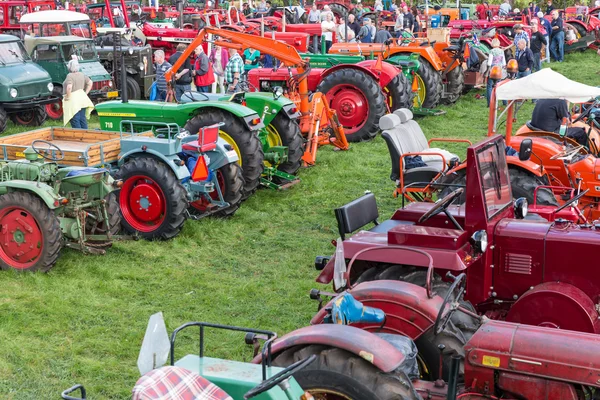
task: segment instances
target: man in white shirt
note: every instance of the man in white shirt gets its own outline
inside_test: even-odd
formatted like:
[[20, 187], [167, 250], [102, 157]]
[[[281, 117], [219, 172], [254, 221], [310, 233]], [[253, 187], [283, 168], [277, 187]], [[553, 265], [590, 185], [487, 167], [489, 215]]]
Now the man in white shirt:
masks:
[[504, 2], [500, 5], [499, 10], [499, 15], [504, 16], [508, 16], [508, 15], [512, 10], [512, 8], [509, 2], [509, 0], [504, 0]]
[[333, 21], [333, 15], [331, 12], [325, 16], [326, 19], [321, 23], [322, 31], [326, 45], [325, 53], [328, 52], [332, 44], [333, 34], [336, 30], [336, 25]]
[[334, 15], [329, 6], [330, 5], [325, 5], [323, 8], [323, 9], [320, 14], [320, 20], [321, 22], [326, 21], [326, 19], [327, 15], [331, 15], [332, 19], [332, 21], [335, 20]]

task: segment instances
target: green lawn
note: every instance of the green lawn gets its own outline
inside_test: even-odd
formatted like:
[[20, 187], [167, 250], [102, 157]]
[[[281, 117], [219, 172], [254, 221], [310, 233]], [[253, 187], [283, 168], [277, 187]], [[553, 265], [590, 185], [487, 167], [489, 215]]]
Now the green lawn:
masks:
[[[284, 192], [261, 190], [244, 203], [235, 216], [229, 220], [207, 219], [187, 222], [180, 236], [169, 242], [125, 242], [114, 245], [105, 256], [85, 256], [72, 250], [64, 250], [56, 266], [49, 274], [0, 273], [0, 399], [58, 399], [60, 391], [76, 383], [84, 383], [92, 399], [127, 398], [138, 376], [136, 361], [148, 318], [153, 313], [163, 310], [169, 331], [187, 321], [197, 320], [274, 330], [282, 334], [307, 324], [316, 309], [316, 303], [308, 299], [309, 289], [319, 286], [313, 281], [317, 274], [312, 265], [315, 256], [334, 252], [329, 240], [337, 237], [333, 208], [360, 196], [366, 189], [375, 192], [383, 218], [388, 217], [400, 202], [390, 196], [394, 186], [389, 177], [391, 165], [385, 142], [379, 137], [372, 142], [355, 144], [346, 153], [324, 148], [319, 151], [317, 166], [301, 171], [301, 183]], [[487, 112], [484, 98], [477, 99], [472, 91], [447, 110], [446, 116], [425, 118], [418, 120], [428, 137], [461, 137], [477, 142], [486, 136]], [[564, 64], [552, 64], [553, 68], [569, 77], [591, 85], [600, 85], [597, 53], [589, 51], [583, 54], [569, 55]], [[242, 335], [220, 333], [208, 336], [208, 354], [248, 361], [252, 351], [244, 345]], [[196, 332], [183, 336], [179, 354], [196, 351]], [[518, 115], [518, 124], [524, 123], [530, 117], [532, 105], [528, 102]], [[11, 124], [8, 134], [25, 130]], [[451, 149], [464, 153], [460, 146]], [[98, 127], [96, 118], [91, 125]]]

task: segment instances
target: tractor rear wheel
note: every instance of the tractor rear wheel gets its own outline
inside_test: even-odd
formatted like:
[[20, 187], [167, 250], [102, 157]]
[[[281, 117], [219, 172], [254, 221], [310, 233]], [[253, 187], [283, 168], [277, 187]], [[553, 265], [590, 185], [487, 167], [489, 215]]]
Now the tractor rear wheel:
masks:
[[[534, 175], [518, 169], [509, 167], [509, 173], [513, 198], [517, 198], [524, 197], [529, 204], [533, 205], [534, 201], [534, 194], [535, 188], [542, 185], [547, 185], [541, 179]], [[558, 206], [558, 203], [552, 191], [549, 189], [537, 189], [537, 205], [547, 205]]]
[[442, 100], [442, 104], [453, 104], [459, 99], [463, 92], [464, 88], [464, 84], [465, 80], [464, 73], [462, 66], [459, 65], [447, 73], [446, 77], [447, 81], [446, 88], [446, 96]]
[[39, 271], [46, 272], [54, 266], [62, 247], [62, 234], [59, 221], [53, 212], [36, 195], [26, 192], [13, 192], [0, 196], [0, 254], [0, 270], [15, 269], [21, 271]]
[[[289, 118], [280, 111], [266, 128], [267, 135], [266, 140], [268, 147], [281, 146], [286, 146], [288, 149], [288, 156], [287, 161], [276, 165], [277, 170], [281, 171], [288, 174], [295, 175], [302, 165], [302, 158], [304, 151], [304, 147], [303, 138], [297, 121]], [[285, 183], [286, 181], [274, 176], [273, 181], [276, 183]], [[263, 151], [268, 152], [266, 145]], [[264, 162], [269, 165], [267, 161]]]
[[44, 107], [38, 105], [26, 111], [21, 112], [9, 115], [11, 120], [12, 120], [14, 124], [24, 126], [41, 126], [45, 121], [47, 117], [46, 111]]
[[170, 168], [163, 163], [151, 157], [138, 157], [128, 160], [116, 173], [114, 178], [123, 180], [123, 184], [118, 194], [122, 217], [122, 224], [125, 231], [138, 234], [146, 239], [155, 239], [166, 240], [175, 237], [181, 230], [186, 219], [187, 198], [185, 189], [178, 180]]
[[332, 72], [319, 83], [317, 90], [325, 94], [331, 108], [336, 110], [339, 121], [344, 128], [347, 141], [356, 142], [373, 139], [379, 131], [379, 120], [386, 112], [385, 97], [377, 81], [364, 72], [353, 68], [344, 68]]
[[58, 96], [59, 100], [55, 103], [47, 104], [45, 106], [45, 110], [47, 114], [47, 117], [53, 120], [59, 120], [63, 118], [62, 101], [60, 100], [62, 97], [62, 87], [58, 86], [55, 86], [52, 93], [53, 96]]
[[8, 119], [8, 116], [6, 112], [3, 108], [0, 107], [0, 133], [4, 132], [4, 131], [6, 128], [7, 123]]
[[281, 367], [287, 367], [295, 362], [316, 354], [316, 360], [293, 375], [301, 387], [312, 394], [316, 399], [325, 400], [389, 400], [394, 399], [403, 400], [416, 399], [410, 382], [406, 376], [402, 377], [399, 373], [388, 374], [381, 371], [364, 359], [349, 352], [338, 348], [321, 345], [293, 346], [274, 357], [273, 365]]
[[127, 75], [126, 80], [126, 84], [128, 99], [131, 100], [137, 100], [141, 99], [141, 90], [140, 86], [136, 80], [131, 76]]
[[413, 102], [414, 107], [433, 108], [437, 107], [439, 105], [443, 89], [441, 74], [424, 58], [420, 56], [419, 61], [419, 67], [416, 76], [413, 78], [418, 80], [419, 88]]
[[[242, 195], [244, 182], [241, 167], [236, 163], [230, 163], [213, 172], [217, 174], [217, 181], [224, 199], [230, 206], [211, 215], [219, 217], [225, 217], [232, 216], [239, 208], [242, 201]], [[189, 210], [190, 214], [199, 216], [207, 212], [209, 204], [206, 200], [198, 200], [190, 203]], [[218, 200], [218, 195], [216, 190], [209, 194], [213, 200]]]
[[260, 179], [264, 169], [264, 154], [260, 140], [256, 134], [247, 130], [235, 116], [225, 111], [217, 109], [201, 110], [203, 112], [193, 117], [186, 123], [185, 128], [192, 134], [196, 134], [204, 127], [223, 122], [225, 124], [220, 129], [219, 135], [235, 150], [239, 158], [238, 162], [242, 169], [244, 180], [244, 187], [242, 200], [245, 200], [256, 191], [260, 183]]
[[384, 89], [384, 91], [387, 95], [389, 107], [391, 111], [401, 108], [411, 108], [413, 101], [413, 92], [406, 76], [401, 72], [388, 83]]
[[330, 9], [336, 18], [338, 24], [343, 22], [347, 18], [349, 13], [347, 8], [339, 4], [330, 4]]

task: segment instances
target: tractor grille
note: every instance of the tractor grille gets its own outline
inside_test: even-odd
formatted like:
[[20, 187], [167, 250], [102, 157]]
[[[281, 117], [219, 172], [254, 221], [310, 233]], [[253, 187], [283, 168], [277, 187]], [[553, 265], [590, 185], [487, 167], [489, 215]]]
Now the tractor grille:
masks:
[[93, 82], [92, 90], [97, 91], [95, 90], [101, 91], [104, 87], [107, 92], [110, 88], [109, 83], [110, 85], [110, 81], [109, 80], [105, 80], [103, 81], [99, 81]]
[[44, 93], [48, 93], [47, 83], [42, 82], [30, 83], [32, 84], [21, 85], [17, 86], [18, 92], [18, 97], [22, 98], [25, 97], [36, 97]]
[[531, 275], [532, 267], [532, 257], [528, 255], [516, 254], [511, 253], [507, 253], [505, 259], [505, 272], [513, 273], [518, 274]]

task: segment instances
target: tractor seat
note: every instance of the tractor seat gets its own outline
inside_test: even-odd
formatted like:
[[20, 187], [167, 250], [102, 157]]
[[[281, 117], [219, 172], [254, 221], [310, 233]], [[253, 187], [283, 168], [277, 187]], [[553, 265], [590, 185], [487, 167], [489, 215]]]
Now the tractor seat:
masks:
[[187, 151], [195, 152], [199, 152], [204, 153], [216, 149], [217, 145], [216, 145], [219, 135], [219, 124], [215, 124], [210, 126], [202, 128], [197, 134], [198, 136], [198, 140], [192, 140], [188, 142], [182, 144], [182, 150]]
[[[390, 179], [396, 182], [400, 180], [400, 159], [403, 154], [410, 153], [434, 152], [443, 154], [447, 162], [456, 156], [444, 150], [438, 149], [429, 149], [427, 142], [418, 124], [414, 123], [418, 127], [418, 132], [415, 131], [414, 127], [407, 123], [412, 117], [410, 110], [405, 110], [410, 113], [410, 119], [408, 114], [399, 114], [395, 112], [384, 116], [380, 119], [379, 124], [382, 131], [382, 136], [387, 143], [392, 165]], [[421, 158], [426, 165], [403, 170], [404, 183], [407, 184], [419, 182], [424, 182], [420, 185], [415, 185], [412, 187], [423, 187], [437, 176], [437, 174], [446, 168], [441, 158], [437, 156], [422, 155]], [[403, 165], [405, 165], [406, 158], [403, 158]]]
[[532, 131], [542, 131], [542, 130], [532, 125], [531, 120], [527, 121], [526, 124], [527, 128], [531, 130]]
[[460, 49], [461, 48], [457, 45], [451, 45], [443, 49], [443, 51], [454, 52], [458, 52]]
[[368, 193], [345, 205], [334, 210], [335, 215], [338, 223], [338, 229], [342, 240], [345, 240], [345, 235], [350, 234], [370, 223], [374, 223], [376, 225], [368, 231], [372, 232], [384, 233], [396, 226], [401, 225], [413, 225], [415, 222], [395, 220], [387, 220], [380, 224], [377, 220], [379, 216], [376, 200], [374, 194]]
[[172, 366], [166, 366], [149, 372], [144, 375], [137, 381], [132, 393], [132, 400], [186, 399], [233, 400], [230, 396], [218, 387], [199, 375], [184, 368]]

